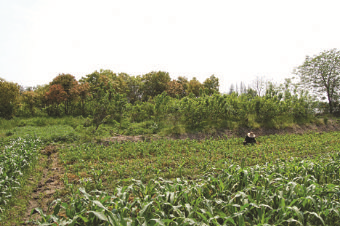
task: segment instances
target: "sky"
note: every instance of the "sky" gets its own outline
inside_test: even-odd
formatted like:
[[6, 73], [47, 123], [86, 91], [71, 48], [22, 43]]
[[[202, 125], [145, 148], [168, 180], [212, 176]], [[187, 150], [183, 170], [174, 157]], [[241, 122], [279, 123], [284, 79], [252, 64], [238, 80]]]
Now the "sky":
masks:
[[263, 0], [205, 0], [174, 0], [168, 1], [156, 0], [0, 0], [0, 77], [8, 81], [15, 82], [23, 86], [33, 86], [47, 84], [60, 74], [67, 73], [74, 75], [78, 79], [101, 69], [109, 69], [116, 73], [124, 72], [132, 76], [141, 75], [154, 71], [168, 71], [173, 80], [182, 75], [190, 79], [195, 77], [202, 82], [213, 74], [219, 79], [221, 92], [227, 92], [232, 84], [241, 83], [249, 84], [258, 77], [263, 77], [269, 80], [281, 82], [285, 78], [293, 77], [293, 69], [303, 64], [306, 56], [314, 56], [326, 50], [335, 48], [340, 49], [340, 31], [339, 27], [340, 15], [338, 11], [340, 4], [339, 0], [287, 0], [283, 1]]

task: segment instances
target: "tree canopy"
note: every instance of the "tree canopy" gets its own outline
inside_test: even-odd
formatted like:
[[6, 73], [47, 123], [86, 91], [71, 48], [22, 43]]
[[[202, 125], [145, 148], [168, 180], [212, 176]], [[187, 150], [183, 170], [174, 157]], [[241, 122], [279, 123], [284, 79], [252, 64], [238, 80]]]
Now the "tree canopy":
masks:
[[17, 106], [19, 102], [20, 88], [18, 84], [10, 82], [5, 81], [5, 80], [0, 78], [0, 117], [7, 118], [11, 118], [14, 116]]
[[339, 97], [340, 79], [340, 51], [336, 49], [333, 49], [324, 51], [319, 54], [312, 57], [307, 56], [303, 64], [296, 69], [295, 72], [300, 78], [302, 84], [306, 87], [313, 90], [313, 91], [321, 96], [325, 95], [328, 101], [329, 108], [329, 112], [333, 113], [334, 108], [337, 101]]

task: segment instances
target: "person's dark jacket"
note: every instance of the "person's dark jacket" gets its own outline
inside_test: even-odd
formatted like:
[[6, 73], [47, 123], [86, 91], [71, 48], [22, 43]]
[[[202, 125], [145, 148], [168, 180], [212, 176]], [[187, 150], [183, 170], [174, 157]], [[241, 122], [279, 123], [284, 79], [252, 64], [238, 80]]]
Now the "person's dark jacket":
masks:
[[244, 145], [251, 144], [255, 144], [256, 142], [255, 137], [253, 138], [247, 136], [246, 135], [245, 140], [243, 143]]

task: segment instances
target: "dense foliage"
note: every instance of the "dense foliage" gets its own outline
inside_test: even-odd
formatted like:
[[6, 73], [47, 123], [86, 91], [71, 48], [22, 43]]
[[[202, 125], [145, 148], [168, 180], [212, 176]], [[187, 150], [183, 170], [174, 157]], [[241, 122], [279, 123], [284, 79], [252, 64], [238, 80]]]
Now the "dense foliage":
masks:
[[30, 137], [23, 138], [19, 138], [11, 141], [5, 146], [0, 148], [0, 212], [4, 211], [6, 206], [19, 189], [21, 189], [24, 185], [23, 183], [29, 169], [31, 169], [36, 164], [39, 152], [38, 153], [38, 148], [43, 144], [39, 139], [35, 139]]
[[[252, 128], [257, 128], [261, 126], [275, 127], [279, 128], [289, 126], [295, 123], [313, 122], [316, 105], [307, 93], [302, 90], [298, 91], [296, 86], [288, 78], [283, 85], [277, 86], [270, 82], [266, 83], [266, 91], [264, 95], [259, 96], [253, 88], [242, 85], [242, 89], [226, 94], [218, 93], [219, 80], [213, 74], [202, 83], [195, 78], [189, 81], [183, 77], [171, 80], [169, 74], [161, 71], [148, 73], [142, 76], [130, 76], [124, 73], [116, 74], [109, 70], [101, 70], [85, 76], [78, 81], [71, 74], [60, 74], [48, 85], [22, 90], [16, 89], [15, 98], [6, 109], [12, 109], [9, 113], [3, 112], [9, 118], [14, 116], [15, 111], [17, 116], [31, 117], [80, 116], [88, 120], [83, 126], [92, 128], [93, 133], [106, 123], [114, 127], [114, 133], [137, 134], [167, 132], [171, 131], [176, 134], [192, 131], [198, 131], [225, 128], [232, 129], [239, 126], [244, 126]], [[144, 123], [142, 131], [138, 132], [138, 123]], [[1, 82], [8, 85], [8, 82]]]
[[15, 114], [16, 108], [19, 102], [19, 87], [16, 83], [7, 82], [4, 80], [0, 78], [0, 117], [6, 118], [8, 119], [12, 118]]
[[336, 49], [331, 49], [323, 52], [313, 57], [307, 56], [303, 64], [297, 68], [296, 73], [300, 77], [302, 85], [303, 85], [313, 90], [321, 98], [327, 99], [330, 113], [333, 113], [334, 110], [339, 111], [339, 109], [336, 109], [339, 101], [340, 81], [340, 52]]

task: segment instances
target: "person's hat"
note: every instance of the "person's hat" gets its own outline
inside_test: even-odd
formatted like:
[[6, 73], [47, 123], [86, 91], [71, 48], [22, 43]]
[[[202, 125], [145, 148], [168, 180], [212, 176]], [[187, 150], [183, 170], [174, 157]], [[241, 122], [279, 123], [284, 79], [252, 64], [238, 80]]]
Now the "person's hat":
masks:
[[247, 136], [251, 138], [255, 138], [255, 134], [252, 132], [248, 133]]

